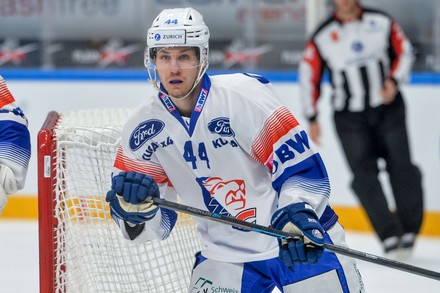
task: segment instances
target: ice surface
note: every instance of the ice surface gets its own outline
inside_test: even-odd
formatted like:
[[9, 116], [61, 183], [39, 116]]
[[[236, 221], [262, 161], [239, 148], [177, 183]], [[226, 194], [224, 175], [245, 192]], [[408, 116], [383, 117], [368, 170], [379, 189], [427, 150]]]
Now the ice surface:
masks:
[[[39, 293], [38, 227], [35, 221], [28, 222], [7, 221], [2, 220], [0, 224], [0, 293]], [[362, 274], [367, 292], [372, 293], [388, 293], [392, 292], [407, 293], [419, 292], [430, 293], [440, 293], [440, 281], [435, 280], [394, 269], [358, 260], [358, 266]], [[419, 237], [413, 256], [408, 263], [420, 267], [440, 272], [440, 237]], [[371, 234], [348, 232], [347, 240], [351, 248], [382, 256], [381, 248], [376, 237]]]

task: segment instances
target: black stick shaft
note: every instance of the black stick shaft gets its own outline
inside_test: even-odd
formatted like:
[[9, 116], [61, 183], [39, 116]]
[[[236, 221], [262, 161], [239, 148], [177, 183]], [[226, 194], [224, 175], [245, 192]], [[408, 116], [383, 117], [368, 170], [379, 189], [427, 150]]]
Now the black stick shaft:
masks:
[[[284, 239], [291, 238], [301, 238], [300, 236], [290, 233], [282, 231], [269, 227], [247, 222], [231, 217], [225, 216], [207, 211], [157, 198], [153, 198], [153, 202], [157, 205], [177, 211], [223, 223], [239, 227], [248, 230]], [[385, 258], [364, 252], [333, 244], [325, 243], [324, 248], [332, 252], [350, 257], [369, 262], [388, 267], [414, 274], [433, 279], [440, 280], [440, 273], [404, 263]]]

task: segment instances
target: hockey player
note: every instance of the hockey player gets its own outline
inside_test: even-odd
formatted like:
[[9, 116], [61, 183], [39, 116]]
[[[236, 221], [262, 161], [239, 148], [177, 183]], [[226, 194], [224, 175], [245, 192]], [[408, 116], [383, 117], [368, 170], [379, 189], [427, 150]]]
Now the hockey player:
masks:
[[209, 31], [200, 14], [192, 8], [165, 9], [157, 17], [148, 31], [145, 61], [154, 87], [159, 93], [147, 99], [130, 117], [123, 129], [122, 140], [114, 165], [112, 188], [107, 195], [112, 215], [126, 238], [138, 242], [168, 238], [178, 217], [175, 212], [149, 203], [147, 197], [161, 197], [174, 202], [178, 193], [183, 204], [286, 231], [303, 236], [301, 240], [278, 241], [273, 237], [257, 233], [243, 231], [238, 228], [196, 217], [200, 237], [205, 249], [197, 254], [189, 289], [211, 292], [269, 292], [276, 287], [283, 292], [364, 292], [363, 285], [354, 260], [323, 250], [322, 246], [325, 241], [345, 245], [344, 232], [328, 202], [330, 191], [329, 179], [321, 158], [291, 112], [280, 101], [270, 82], [262, 76], [250, 74], [207, 76]]
[[0, 216], [2, 213], [8, 200], [8, 195], [16, 192], [20, 189], [24, 187], [31, 151], [30, 135], [28, 129], [28, 121], [22, 110], [17, 106], [13, 96], [8, 89], [3, 78], [0, 75]]

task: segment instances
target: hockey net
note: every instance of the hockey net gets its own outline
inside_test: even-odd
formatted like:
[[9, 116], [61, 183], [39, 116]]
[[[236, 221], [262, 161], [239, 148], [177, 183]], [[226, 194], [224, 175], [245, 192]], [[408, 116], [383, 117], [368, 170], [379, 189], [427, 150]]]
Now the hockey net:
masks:
[[194, 254], [201, 249], [194, 223], [188, 215], [179, 214], [179, 219], [169, 238], [163, 241], [154, 241], [143, 244], [135, 244], [123, 238], [120, 230], [110, 216], [105, 196], [111, 185], [111, 173], [121, 129], [131, 109], [102, 109], [100, 110], [82, 110], [59, 114], [55, 112], [50, 112], [38, 135], [39, 219], [40, 279], [40, 292], [106, 292], [187, 292], [191, 271], [194, 261]]

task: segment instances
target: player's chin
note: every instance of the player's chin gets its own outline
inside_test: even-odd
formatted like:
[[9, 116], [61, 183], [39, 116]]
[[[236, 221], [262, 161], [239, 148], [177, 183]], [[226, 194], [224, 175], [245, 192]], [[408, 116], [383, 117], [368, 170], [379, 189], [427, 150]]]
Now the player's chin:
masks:
[[180, 98], [184, 97], [187, 93], [189, 91], [181, 90], [169, 90], [168, 92], [170, 96], [176, 98]]
[[169, 93], [173, 95], [184, 95], [188, 91], [187, 86], [186, 87], [183, 83], [175, 84], [169, 83], [167, 87], [166, 88], [168, 92]]

